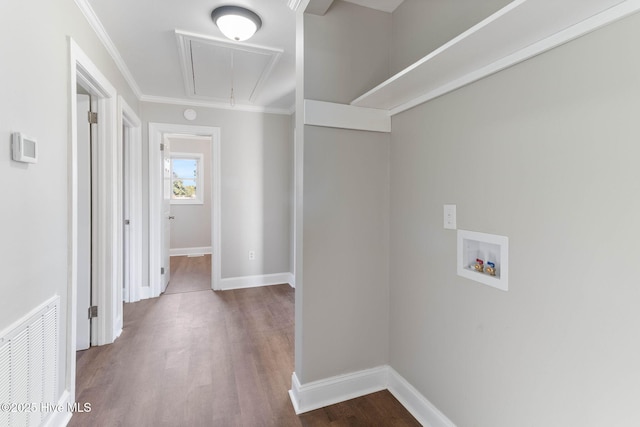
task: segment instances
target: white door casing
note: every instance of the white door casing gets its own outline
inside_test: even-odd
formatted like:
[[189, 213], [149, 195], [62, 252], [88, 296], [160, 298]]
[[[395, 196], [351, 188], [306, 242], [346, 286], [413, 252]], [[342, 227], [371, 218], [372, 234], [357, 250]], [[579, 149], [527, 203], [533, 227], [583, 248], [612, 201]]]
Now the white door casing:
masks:
[[[142, 169], [141, 122], [136, 113], [120, 95], [118, 101], [118, 123], [119, 141], [126, 141], [126, 147], [122, 146], [123, 171], [122, 175], [124, 179], [122, 184], [124, 209], [127, 213], [127, 219], [130, 223], [125, 226], [123, 235], [128, 238], [128, 242], [123, 242], [123, 251], [128, 251], [123, 256], [123, 278], [127, 277], [129, 286], [123, 286], [122, 293], [118, 297], [118, 301], [137, 302], [142, 298], [142, 233], [143, 229], [142, 210]], [[124, 262], [128, 264], [125, 269]], [[117, 306], [121, 309], [121, 305]]]

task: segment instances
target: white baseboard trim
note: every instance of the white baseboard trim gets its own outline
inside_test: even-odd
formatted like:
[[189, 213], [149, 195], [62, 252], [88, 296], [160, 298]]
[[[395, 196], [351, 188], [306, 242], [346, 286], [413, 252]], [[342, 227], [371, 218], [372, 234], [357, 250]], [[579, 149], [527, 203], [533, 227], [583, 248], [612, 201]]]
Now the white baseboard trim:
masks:
[[149, 286], [141, 286], [138, 291], [139, 292], [138, 295], [140, 300], [148, 299], [151, 298], [151, 287]]
[[291, 277], [291, 273], [276, 273], [278, 274], [255, 275], [221, 279], [221, 290], [228, 290], [266, 286], [275, 285], [279, 284], [290, 283]]
[[69, 405], [73, 402], [70, 402], [70, 394], [68, 390], [64, 390], [58, 402], [58, 408], [63, 408], [63, 411], [52, 411], [46, 419], [42, 422], [42, 427], [62, 427], [67, 426], [72, 416], [72, 412], [68, 411]]
[[287, 282], [291, 287], [295, 289], [295, 276], [291, 273], [287, 273], [288, 277], [288, 281]]
[[450, 420], [441, 412], [403, 377], [388, 365], [387, 388], [396, 398], [423, 426], [434, 427], [456, 427], [454, 423]]
[[387, 370], [387, 366], [383, 366], [352, 373], [333, 377], [308, 383], [304, 385], [300, 384], [294, 371], [292, 378], [292, 387], [290, 394], [296, 414], [299, 414], [344, 401], [385, 389]]
[[170, 249], [170, 256], [183, 256], [192, 255], [211, 254], [213, 249], [209, 246], [210, 247], [203, 247], [181, 248], [174, 248]]
[[378, 391], [388, 389], [409, 412], [425, 427], [456, 427], [454, 423], [451, 421], [390, 366], [384, 365], [379, 367], [311, 382], [301, 386], [295, 371], [292, 376], [292, 387], [289, 393], [296, 414], [300, 414]]

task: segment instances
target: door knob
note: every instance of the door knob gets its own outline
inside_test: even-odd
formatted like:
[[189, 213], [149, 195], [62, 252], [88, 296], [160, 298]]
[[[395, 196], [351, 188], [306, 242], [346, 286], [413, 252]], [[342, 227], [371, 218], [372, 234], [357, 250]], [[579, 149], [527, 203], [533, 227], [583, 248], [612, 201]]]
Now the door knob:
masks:
[[167, 218], [171, 220], [175, 219], [175, 216], [170, 216]]

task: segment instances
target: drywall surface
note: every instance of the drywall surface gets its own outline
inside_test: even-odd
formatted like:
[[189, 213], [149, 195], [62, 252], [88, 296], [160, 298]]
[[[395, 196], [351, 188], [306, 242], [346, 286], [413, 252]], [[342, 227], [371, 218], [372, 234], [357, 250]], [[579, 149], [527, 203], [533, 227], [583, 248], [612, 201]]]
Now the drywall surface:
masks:
[[[304, 126], [303, 259], [302, 297], [296, 300], [302, 315], [302, 332], [296, 338], [303, 341], [297, 357], [296, 374], [302, 383], [379, 366], [388, 361], [388, 190], [389, 134]], [[305, 15], [305, 98], [341, 102], [353, 99], [363, 85], [370, 84], [388, 72], [388, 47], [391, 15], [343, 2], [336, 2], [324, 17]]]
[[389, 75], [389, 53], [391, 14], [381, 12], [340, 1], [334, 3], [325, 16], [305, 14], [305, 82], [304, 86], [305, 98], [315, 100], [347, 104], [373, 87], [387, 79]]
[[[134, 110], [138, 107], [136, 99], [73, 0], [36, 0], [28, 2], [13, 1], [0, 3], [0, 54], [2, 58], [0, 100], [0, 179], [3, 183], [3, 204], [0, 210], [0, 268], [2, 275], [0, 282], [0, 330], [8, 327], [44, 301], [56, 294], [61, 296], [60, 352], [58, 387], [61, 394], [67, 385], [67, 378], [74, 378], [67, 371], [67, 313], [70, 293], [68, 289], [69, 192], [70, 90], [69, 36], [73, 38]], [[22, 132], [38, 140], [38, 163], [29, 165], [12, 161], [10, 146], [11, 132]]]
[[[221, 238], [222, 278], [291, 272], [290, 260], [291, 182], [293, 170], [292, 149], [291, 116], [285, 115], [259, 113], [143, 102], [141, 106], [143, 125], [143, 153], [148, 153], [148, 122], [219, 127], [221, 131]], [[182, 116], [185, 108], [195, 108], [198, 118], [189, 122]], [[148, 261], [148, 229], [143, 239], [147, 242], [145, 257]], [[145, 198], [144, 212], [148, 217], [148, 197]], [[142, 174], [148, 183], [148, 164]], [[249, 251], [255, 251], [255, 260], [249, 260]]]
[[391, 66], [389, 71], [394, 75], [465, 31], [511, 2], [513, 0], [459, 0], [455, 1], [447, 0], [405, 0], [393, 13], [393, 33], [390, 54]]
[[202, 155], [202, 161], [200, 165], [200, 172], [202, 176], [202, 189], [198, 189], [202, 195], [202, 204], [171, 204], [170, 211], [174, 218], [171, 223], [170, 249], [182, 249], [211, 247], [211, 212], [212, 208], [211, 191], [211, 138], [183, 138], [179, 136], [169, 137], [171, 153], [186, 153]]
[[[638, 274], [640, 218], [640, 126], [640, 54], [628, 41], [640, 37], [640, 16], [633, 16], [485, 79], [394, 117], [391, 148], [390, 364], [457, 425], [484, 427], [539, 426], [628, 426], [640, 424], [637, 402], [640, 390], [638, 326], [640, 322]], [[456, 276], [455, 231], [443, 229], [443, 204], [457, 204], [457, 228], [509, 236], [509, 292], [505, 292]]]

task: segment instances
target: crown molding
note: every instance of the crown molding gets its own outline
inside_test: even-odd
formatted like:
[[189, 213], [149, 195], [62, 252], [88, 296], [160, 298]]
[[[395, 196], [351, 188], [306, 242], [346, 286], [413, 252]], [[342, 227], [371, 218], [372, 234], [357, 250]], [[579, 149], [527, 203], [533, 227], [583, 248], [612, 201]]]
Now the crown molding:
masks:
[[236, 111], [289, 115], [293, 114], [293, 108], [286, 109], [284, 108], [272, 108], [241, 104], [237, 104], [232, 106], [225, 102], [207, 101], [201, 101], [182, 98], [160, 97], [162, 96], [141, 95], [140, 101], [145, 102], [187, 106], [212, 108]]
[[140, 99], [142, 95], [141, 91], [138, 85], [107, 32], [87, 0], [75, 0], [76, 4], [83, 14], [105, 48], [116, 64], [117, 67], [123, 75], [125, 79], [138, 99]]

